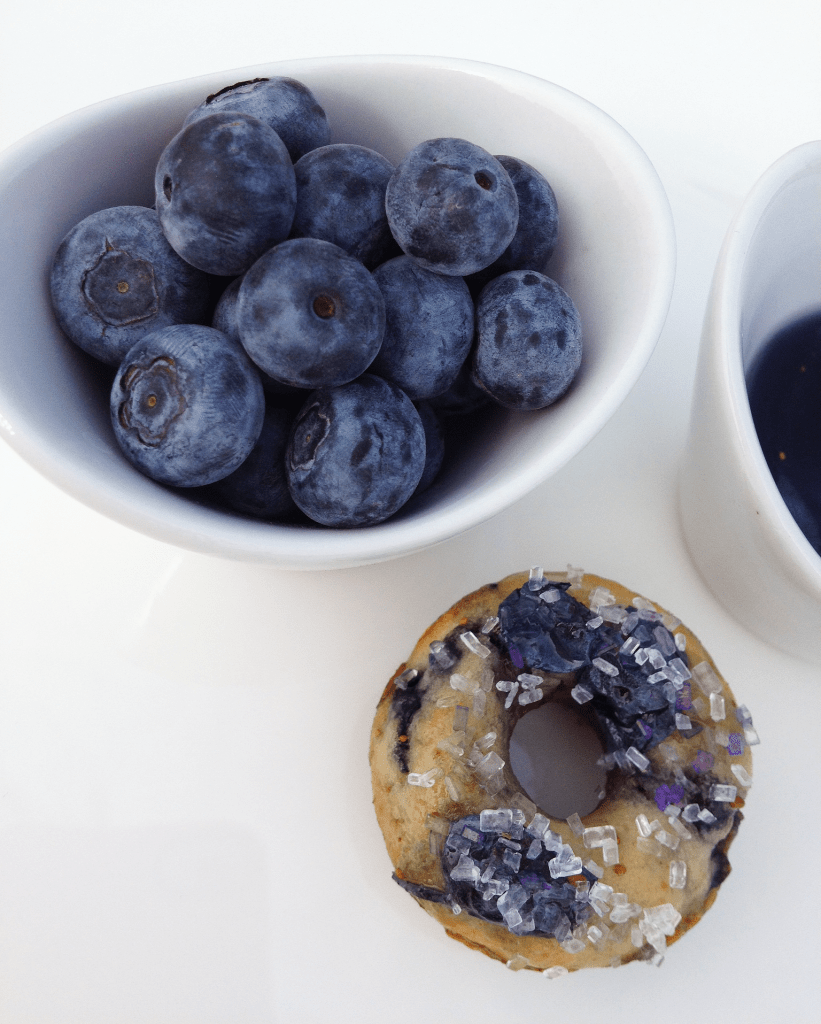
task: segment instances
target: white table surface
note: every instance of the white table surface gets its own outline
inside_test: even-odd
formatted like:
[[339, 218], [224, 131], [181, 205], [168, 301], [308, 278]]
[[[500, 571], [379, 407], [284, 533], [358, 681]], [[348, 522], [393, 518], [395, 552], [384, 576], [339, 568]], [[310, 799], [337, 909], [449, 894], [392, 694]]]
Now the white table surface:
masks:
[[[552, 80], [599, 104], [630, 131], [654, 161], [670, 197], [678, 234], [678, 274], [669, 317], [652, 360], [623, 407], [588, 447], [554, 478], [496, 519], [427, 552], [366, 568], [304, 574], [192, 555], [131, 532], [68, 498], [0, 444], [0, 1024], [319, 1024], [354, 1021], [668, 1021], [811, 1022], [821, 1017], [820, 769], [817, 718], [821, 669], [780, 654], [748, 635], [712, 597], [688, 560], [676, 516], [676, 474], [686, 430], [700, 326], [715, 258], [731, 216], [758, 175], [787, 149], [821, 135], [821, 11], [816, 0], [563, 0], [522, 0], [517, 4], [422, 0], [407, 4], [329, 2], [200, 4], [187, 0], [138, 0], [130, 4], [30, 0], [4, 12], [0, 56], [0, 147], [79, 106], [151, 84], [278, 59], [349, 53], [437, 54], [504, 64]], [[367, 750], [372, 713], [385, 682], [427, 624], [463, 592], [534, 563], [557, 569], [571, 563], [620, 581], [675, 611], [704, 641], [762, 734], [743, 825], [730, 854], [734, 870], [703, 922], [671, 948], [660, 970], [640, 964], [557, 979], [509, 970], [455, 943], [396, 886], [372, 808]]]

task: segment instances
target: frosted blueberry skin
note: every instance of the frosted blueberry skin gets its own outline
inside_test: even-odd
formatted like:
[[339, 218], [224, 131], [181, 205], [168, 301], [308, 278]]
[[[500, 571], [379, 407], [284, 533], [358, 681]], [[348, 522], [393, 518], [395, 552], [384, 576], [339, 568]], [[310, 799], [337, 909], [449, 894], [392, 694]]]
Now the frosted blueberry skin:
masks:
[[211, 274], [230, 277], [241, 275], [263, 252], [289, 236], [296, 202], [296, 187], [293, 166], [284, 143], [269, 125], [249, 115], [233, 112], [217, 112], [195, 120], [172, 139], [159, 158], [155, 174], [156, 208], [162, 228], [172, 247], [190, 264]]
[[275, 380], [297, 387], [311, 389], [348, 383], [366, 371], [381, 346], [385, 324], [385, 308], [382, 294], [371, 273], [360, 262], [330, 242], [308, 238], [290, 240], [266, 252], [248, 271], [239, 290], [237, 317], [241, 342], [255, 363]]
[[[235, 342], [241, 343], [237, 316], [239, 291], [243, 278], [238, 277], [233, 279], [223, 291], [215, 307], [211, 322], [211, 326], [225, 334]], [[263, 371], [257, 367], [265, 392], [283, 400], [302, 402], [305, 396], [304, 389], [299, 389], [275, 380]]]
[[288, 488], [285, 467], [285, 456], [290, 430], [295, 414], [290, 408], [268, 402], [260, 435], [249, 455], [233, 472], [212, 486], [211, 495], [224, 507], [255, 518], [278, 522], [294, 520], [299, 514]]
[[148, 333], [127, 353], [115, 378], [110, 399], [111, 420], [118, 444], [134, 466], [156, 481], [180, 487], [197, 487], [215, 482], [233, 472], [250, 453], [261, 432], [265, 408], [264, 394], [258, 374], [242, 347], [211, 327], [196, 325], [177, 325]]
[[513, 239], [518, 221], [518, 199], [508, 173], [495, 157], [480, 147], [462, 139], [442, 138], [426, 141], [412, 150], [398, 165], [388, 184], [386, 196], [386, 210], [392, 233], [403, 251], [429, 270], [444, 274], [463, 276], [477, 272], [497, 259]]
[[385, 299], [386, 323], [383, 343], [372, 365], [373, 372], [398, 385], [412, 400], [427, 399], [443, 393], [453, 384], [470, 351], [474, 330], [474, 305], [463, 277], [440, 275], [426, 269], [403, 254], [377, 267], [372, 273]]
[[297, 188], [297, 203], [291, 235], [295, 237], [311, 237], [326, 240], [340, 247], [372, 269], [395, 252], [395, 243], [389, 227], [385, 209], [386, 187], [395, 167], [386, 158], [374, 150], [354, 144], [332, 144], [313, 150], [301, 158], [294, 166]]
[[507, 248], [490, 266], [470, 276], [467, 282], [472, 294], [478, 294], [491, 279], [509, 271], [528, 269], [543, 273], [558, 243], [559, 223], [558, 205], [552, 188], [546, 178], [536, 169], [521, 159], [500, 154], [497, 159], [509, 174], [518, 198], [519, 215], [516, 233]]
[[340, 527], [362, 527], [380, 523], [396, 513], [413, 493], [421, 477], [425, 462], [425, 434], [420, 417], [410, 400], [399, 388], [371, 374], [365, 374], [357, 380], [336, 388], [323, 388], [312, 394], [300, 411], [291, 433], [286, 459], [286, 469], [291, 493], [296, 503], [309, 518], [325, 526]]
[[280, 136], [294, 163], [311, 150], [329, 144], [330, 130], [326, 114], [314, 95], [305, 84], [288, 77], [273, 77], [241, 82], [231, 85], [208, 97], [185, 118], [183, 128], [202, 117], [215, 112], [238, 111], [252, 116], [266, 123]]
[[553, 280], [534, 271], [512, 271], [493, 280], [483, 289], [477, 304], [477, 340], [473, 356], [472, 370], [474, 382], [500, 404], [513, 410], [536, 410], [549, 406], [567, 391], [580, 367], [582, 355], [582, 335], [579, 314], [567, 293]]
[[212, 307], [212, 278], [185, 262], [172, 248], [163, 233], [155, 210], [137, 206], [118, 206], [93, 213], [74, 226], [59, 245], [50, 272], [51, 301], [59, 326], [72, 342], [103, 363], [117, 367], [125, 354], [145, 332], [178, 323], [207, 323]]

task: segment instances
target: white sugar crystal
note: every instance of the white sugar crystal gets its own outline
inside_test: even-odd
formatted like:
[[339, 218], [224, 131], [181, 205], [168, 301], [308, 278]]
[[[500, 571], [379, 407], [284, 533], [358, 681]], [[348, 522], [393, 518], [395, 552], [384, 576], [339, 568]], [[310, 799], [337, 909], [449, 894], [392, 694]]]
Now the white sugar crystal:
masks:
[[559, 601], [563, 592], [555, 588], [548, 588], [548, 589], [539, 594], [540, 599], [547, 604], [551, 604]]
[[690, 804], [686, 805], [682, 811], [682, 818], [688, 822], [694, 822], [699, 819], [700, 808], [695, 802]]
[[686, 888], [687, 868], [685, 861], [675, 860], [670, 862], [669, 875], [669, 883], [671, 888], [680, 890]]
[[604, 826], [597, 826], [584, 829], [583, 834], [583, 838], [584, 846], [589, 849], [601, 848], [606, 839], [617, 840], [616, 829], [612, 826], [606, 825]]
[[486, 659], [491, 653], [491, 649], [484, 644], [476, 637], [472, 631], [467, 631], [460, 635], [460, 639], [469, 650], [483, 659]]
[[686, 715], [682, 713], [676, 713], [675, 718], [675, 722], [676, 728], [680, 731], [686, 731], [692, 729], [692, 724], [690, 718]]
[[619, 670], [617, 666], [600, 657], [595, 657], [592, 662], [593, 665], [608, 676], [615, 676], [619, 675]]
[[614, 892], [612, 887], [606, 884], [599, 882], [595, 882], [590, 889], [590, 895], [591, 899], [596, 899], [609, 906]]
[[453, 673], [450, 677], [450, 687], [458, 692], [470, 694], [476, 693], [479, 688], [479, 683], [475, 680], [469, 678], [460, 673]]
[[544, 836], [549, 827], [550, 823], [549, 819], [538, 811], [527, 826], [526, 831], [532, 835], [540, 839]]
[[654, 907], [645, 909], [640, 925], [643, 931], [645, 923], [651, 927], [657, 927], [667, 936], [672, 936], [681, 920], [681, 915], [672, 904], [667, 903]]
[[536, 689], [523, 691], [519, 696], [519, 706], [525, 706], [539, 702], [544, 696], [542, 689], [537, 688]]
[[752, 784], [753, 778], [746, 769], [740, 764], [732, 764], [731, 770], [741, 786], [748, 789]]
[[452, 728], [454, 733], [464, 732], [467, 727], [469, 714], [469, 710], [467, 706], [462, 704], [457, 704], [454, 709], [453, 723]]
[[563, 976], [569, 973], [568, 969], [566, 967], [557, 965], [546, 969], [542, 972], [544, 976], [550, 979], [554, 979], [558, 977]]
[[636, 904], [628, 903], [614, 908], [610, 915], [610, 921], [614, 924], [621, 924], [635, 917], [641, 912], [641, 908]]
[[595, 610], [601, 606], [615, 605], [616, 601], [615, 597], [606, 587], [598, 586], [591, 591], [588, 599], [590, 608]]
[[[644, 813], [639, 813], [635, 819], [639, 835], [644, 837], [648, 837], [652, 834], [653, 829], [647, 817]], [[654, 819], [654, 826], [659, 828], [659, 822]]]
[[574, 835], [579, 836], [583, 835], [584, 831], [584, 826], [578, 813], [574, 813], [566, 819], [566, 821]]
[[521, 884], [515, 883], [509, 887], [506, 893], [501, 896], [497, 903], [497, 908], [503, 915], [508, 913], [512, 910], [517, 910], [525, 904], [530, 896], [528, 892]]
[[496, 809], [481, 809], [480, 816], [479, 826], [482, 832], [502, 833], [509, 832], [513, 824], [513, 810], [508, 808]]
[[487, 619], [482, 626], [480, 631], [484, 634], [489, 634], [498, 624], [500, 620], [498, 616], [492, 616]]
[[545, 581], [544, 577], [543, 568], [540, 566], [532, 566], [529, 575], [528, 585], [531, 590], [536, 590], [543, 585]]
[[631, 930], [631, 943], [637, 948], [644, 946], [644, 936], [638, 925], [635, 925]]
[[437, 748], [449, 754], [454, 758], [461, 758], [464, 754], [464, 747], [459, 745], [452, 737], [446, 737], [437, 744]]
[[652, 668], [657, 670], [666, 666], [667, 662], [663, 654], [655, 647], [650, 647], [648, 650], [648, 659]]
[[714, 784], [710, 789], [709, 795], [711, 799], [717, 802], [731, 802], [735, 800], [737, 795], [737, 787], [732, 785]]
[[665, 830], [661, 828], [654, 833], [655, 840], [663, 846], [672, 850], [674, 850], [678, 848], [681, 839], [676, 835], [672, 835]]
[[635, 637], [629, 636], [622, 645], [620, 649], [620, 653], [623, 653], [629, 656], [634, 654], [640, 648], [640, 642]]
[[634, 653], [634, 659], [639, 666], [643, 666], [650, 658], [649, 648], [641, 647]]
[[406, 689], [408, 684], [418, 678], [419, 674], [418, 670], [414, 669], [407, 669], [397, 677], [396, 686], [401, 689]]
[[722, 684], [715, 671], [708, 662], [704, 661], [692, 668], [692, 674], [697, 684], [705, 695], [709, 695], [713, 693], [721, 693], [722, 689]]
[[551, 852], [559, 852], [564, 844], [560, 835], [551, 829], [547, 829], [542, 838], [546, 849]]
[[604, 934], [601, 929], [601, 928], [595, 925], [592, 925], [587, 928], [587, 938], [594, 945], [602, 941]]
[[619, 863], [619, 853], [618, 844], [616, 840], [608, 838], [604, 840], [601, 847], [602, 851], [603, 861], [606, 866], [610, 866]]
[[676, 645], [679, 651], [685, 651], [687, 646], [687, 638], [685, 634], [681, 633], [675, 634], [675, 639]]
[[706, 824], [714, 824], [718, 819], [706, 808], [699, 810], [698, 819]]
[[450, 877], [457, 881], [466, 881], [475, 882], [479, 880], [480, 874], [480, 870], [473, 858], [463, 853], [457, 863], [450, 872]]
[[599, 628], [603, 625], [604, 621], [601, 615], [597, 615], [586, 622], [586, 628], [590, 630], [594, 630]]
[[476, 772], [481, 778], [488, 779], [503, 769], [505, 762], [494, 751], [490, 751], [487, 755], [480, 760], [476, 766]]
[[429, 646], [433, 659], [440, 668], [444, 669], [448, 669], [454, 664], [456, 660], [443, 641], [433, 641]]
[[472, 710], [474, 715], [477, 719], [483, 718], [485, 713], [487, 698], [486, 693], [481, 688], [473, 694]]
[[607, 622], [614, 624], [621, 624], [626, 620], [628, 613], [624, 607], [616, 605], [601, 607], [598, 614]]
[[585, 870], [599, 879], [603, 876], [604, 869], [591, 859], [586, 860], [582, 866]]
[[486, 751], [491, 748], [497, 737], [496, 731], [489, 731], [476, 741], [475, 746], [481, 751]]
[[541, 853], [542, 845], [541, 840], [535, 837], [531, 842], [525, 855], [526, 859], [535, 859]]
[[429, 853], [435, 858], [440, 858], [444, 844], [444, 837], [432, 831], [429, 834]]
[[457, 784], [451, 776], [448, 775], [443, 778], [443, 783], [450, 799], [455, 802], [459, 802], [462, 798], [462, 794]]
[[673, 829], [679, 836], [683, 840], [688, 841], [694, 838], [694, 834], [692, 830], [687, 827], [677, 816], [668, 815], [668, 821]]
[[575, 938], [571, 938], [564, 941], [560, 944], [564, 951], [571, 954], [575, 954], [580, 952], [585, 948], [585, 944], [582, 940]]
[[752, 727], [753, 723], [752, 717], [746, 705], [741, 705], [736, 708], [735, 713], [737, 719], [742, 726], [748, 727]]
[[751, 746], [760, 743], [760, 739], [756, 730], [751, 727], [744, 727], [744, 738], [747, 744]]
[[571, 695], [576, 702], [580, 704], [584, 704], [593, 699], [593, 693], [591, 692], [581, 684], [578, 684], [572, 688]]
[[580, 584], [584, 576], [584, 570], [579, 567], [575, 567], [568, 563], [566, 569], [566, 573], [567, 579], [575, 585]]
[[517, 971], [526, 968], [530, 963], [528, 959], [520, 954], [516, 954], [515, 956], [506, 962], [505, 966], [512, 971]]
[[668, 676], [667, 677], [666, 669], [659, 671], [652, 674], [648, 677], [647, 682], [651, 684], [657, 684], [667, 680]]
[[441, 768], [435, 767], [423, 773], [409, 773], [407, 777], [408, 784], [425, 788], [429, 788], [433, 786], [438, 779], [444, 774]]
[[660, 625], [653, 630], [653, 635], [660, 651], [666, 657], [670, 657], [676, 653], [676, 649], [675, 642], [671, 634], [665, 627]]
[[629, 761], [641, 771], [646, 771], [650, 763], [649, 759], [642, 754], [638, 749], [631, 745], [626, 751], [626, 755]]
[[720, 693], [710, 693], [710, 713], [713, 721], [722, 721], [726, 716], [725, 699]]
[[691, 672], [684, 662], [680, 658], [676, 657], [668, 661], [666, 668], [668, 676], [671, 680], [683, 683], [691, 678]]
[[550, 860], [548, 865], [550, 873], [553, 878], [565, 877], [580, 873], [582, 869], [582, 862], [580, 857], [574, 857], [563, 861], [559, 855]]

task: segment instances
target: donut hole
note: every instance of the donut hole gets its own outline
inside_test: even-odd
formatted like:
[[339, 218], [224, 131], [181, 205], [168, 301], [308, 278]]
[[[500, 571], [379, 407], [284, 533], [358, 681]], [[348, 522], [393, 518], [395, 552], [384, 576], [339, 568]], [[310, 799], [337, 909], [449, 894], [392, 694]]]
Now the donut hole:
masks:
[[564, 819], [574, 813], [584, 816], [597, 808], [603, 800], [607, 779], [606, 769], [596, 763], [604, 751], [598, 735], [590, 722], [573, 708], [562, 703], [548, 702], [528, 712], [514, 726], [509, 745], [510, 766], [524, 792], [549, 817]]

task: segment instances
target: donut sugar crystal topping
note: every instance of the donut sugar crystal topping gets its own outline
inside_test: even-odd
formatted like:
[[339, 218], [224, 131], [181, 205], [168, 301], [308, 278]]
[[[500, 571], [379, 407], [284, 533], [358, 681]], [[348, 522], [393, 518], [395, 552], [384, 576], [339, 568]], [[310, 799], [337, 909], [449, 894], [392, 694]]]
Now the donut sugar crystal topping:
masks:
[[[393, 864], [395, 880], [455, 938], [513, 968], [539, 969], [550, 977], [584, 967], [615, 966], [637, 959], [660, 964], [668, 945], [697, 923], [730, 871], [727, 850], [739, 827], [744, 796], [752, 783], [750, 747], [759, 742], [748, 711], [739, 705], [696, 636], [668, 612], [615, 583], [574, 570], [546, 574], [535, 568], [469, 594], [431, 625], [385, 689], [372, 726], [370, 753], [375, 810]], [[548, 701], [574, 708], [588, 720], [602, 744], [606, 783], [599, 806], [589, 814], [554, 820], [526, 794], [510, 766], [510, 740], [517, 720]]]

